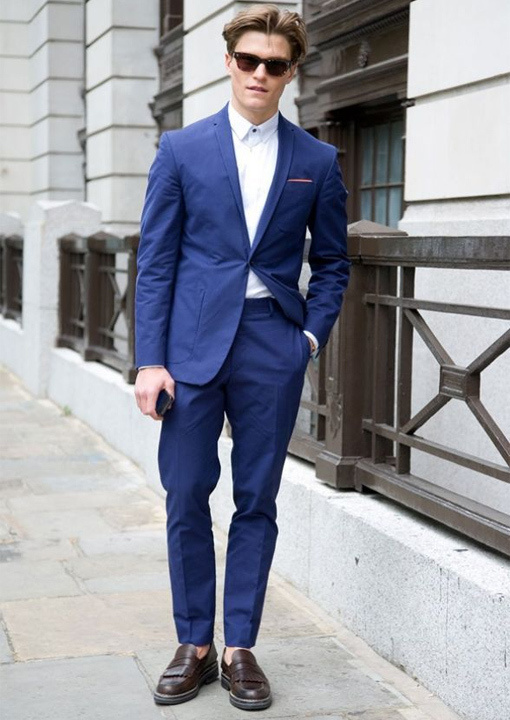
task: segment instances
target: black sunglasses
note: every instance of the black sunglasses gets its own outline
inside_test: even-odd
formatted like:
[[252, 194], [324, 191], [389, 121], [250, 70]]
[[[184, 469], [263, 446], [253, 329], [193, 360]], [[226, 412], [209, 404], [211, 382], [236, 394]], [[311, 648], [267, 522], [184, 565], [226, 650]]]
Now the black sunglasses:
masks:
[[255, 55], [238, 52], [232, 52], [232, 56], [236, 61], [238, 68], [243, 72], [254, 72], [262, 62], [265, 67], [269, 75], [276, 77], [282, 77], [291, 67], [294, 61], [290, 60], [291, 61], [280, 59], [263, 59]]

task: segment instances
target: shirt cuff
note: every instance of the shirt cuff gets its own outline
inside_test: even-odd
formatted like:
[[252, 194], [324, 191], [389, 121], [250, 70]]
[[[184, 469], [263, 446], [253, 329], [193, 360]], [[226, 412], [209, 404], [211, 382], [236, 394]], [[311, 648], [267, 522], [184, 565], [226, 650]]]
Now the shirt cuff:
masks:
[[307, 330], [303, 330], [304, 334], [311, 340], [312, 340], [314, 347], [311, 351], [310, 355], [314, 359], [317, 357], [319, 348], [319, 344], [317, 339], [315, 335], [309, 331]]
[[141, 366], [136, 369], [141, 370], [149, 368], [162, 368], [165, 366], [161, 365], [149, 365], [145, 366]]

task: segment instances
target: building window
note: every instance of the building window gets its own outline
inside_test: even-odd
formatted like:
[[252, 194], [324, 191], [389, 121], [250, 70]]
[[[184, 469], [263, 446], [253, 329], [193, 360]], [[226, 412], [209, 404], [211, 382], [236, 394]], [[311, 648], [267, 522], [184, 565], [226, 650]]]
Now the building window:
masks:
[[163, 36], [178, 26], [183, 23], [183, 0], [160, 0], [160, 35]]
[[396, 228], [403, 213], [404, 161], [404, 120], [400, 118], [391, 121], [359, 128], [359, 181], [358, 185], [359, 211], [360, 218]]

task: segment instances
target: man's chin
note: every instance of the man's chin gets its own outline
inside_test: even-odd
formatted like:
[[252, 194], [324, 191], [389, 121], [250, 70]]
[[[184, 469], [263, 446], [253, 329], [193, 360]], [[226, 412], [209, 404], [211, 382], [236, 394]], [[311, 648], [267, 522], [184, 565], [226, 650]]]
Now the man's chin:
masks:
[[264, 111], [270, 110], [271, 106], [271, 102], [268, 102], [268, 98], [264, 96], [259, 97], [255, 96], [251, 96], [245, 100], [245, 106], [251, 110]]

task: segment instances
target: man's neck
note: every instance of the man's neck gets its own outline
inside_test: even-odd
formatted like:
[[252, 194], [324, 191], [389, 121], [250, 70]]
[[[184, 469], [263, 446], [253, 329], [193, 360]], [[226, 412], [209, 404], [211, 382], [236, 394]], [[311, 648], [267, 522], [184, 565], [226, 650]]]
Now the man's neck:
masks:
[[261, 125], [271, 119], [278, 111], [278, 107], [269, 109], [265, 111], [255, 112], [250, 112], [243, 108], [238, 107], [233, 97], [230, 101], [232, 107], [236, 112], [253, 125], [257, 126]]

